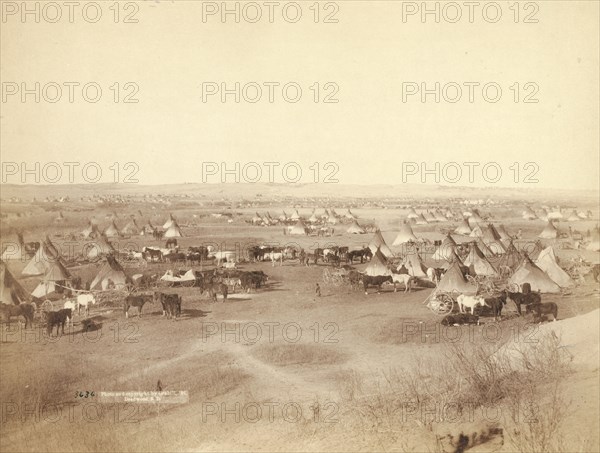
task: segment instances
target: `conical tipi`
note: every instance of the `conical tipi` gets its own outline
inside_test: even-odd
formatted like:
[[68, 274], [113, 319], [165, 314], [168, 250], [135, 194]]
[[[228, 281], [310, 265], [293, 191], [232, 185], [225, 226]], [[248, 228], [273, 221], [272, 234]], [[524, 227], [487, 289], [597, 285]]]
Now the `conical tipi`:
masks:
[[544, 293], [555, 293], [560, 292], [560, 288], [558, 284], [553, 281], [547, 274], [536, 265], [526, 256], [523, 260], [521, 264], [514, 273], [508, 280], [508, 284], [517, 284], [522, 288], [523, 283], [530, 283], [532, 291], [540, 291]]
[[369, 264], [365, 270], [366, 275], [373, 276], [380, 276], [391, 275], [391, 272], [387, 266], [387, 261], [385, 257], [378, 247], [378, 249], [375, 252]]
[[0, 259], [0, 302], [6, 304], [12, 304], [17, 305], [28, 301], [28, 295], [24, 289], [11, 273], [5, 263]]
[[550, 246], [541, 251], [535, 263], [542, 270], [556, 283], [563, 288], [571, 287], [575, 285], [574, 280], [558, 265], [553, 248]]

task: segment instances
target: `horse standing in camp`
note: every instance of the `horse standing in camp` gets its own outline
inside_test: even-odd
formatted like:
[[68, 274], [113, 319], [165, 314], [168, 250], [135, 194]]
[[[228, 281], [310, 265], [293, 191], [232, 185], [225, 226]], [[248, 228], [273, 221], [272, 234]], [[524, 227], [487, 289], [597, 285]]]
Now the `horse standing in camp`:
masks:
[[392, 274], [392, 278], [394, 285], [394, 292], [396, 292], [397, 291], [396, 284], [399, 283], [403, 284], [405, 288], [404, 293], [412, 291], [411, 290], [413, 281], [415, 281], [415, 278], [407, 274]]
[[81, 306], [85, 307], [85, 315], [89, 317], [89, 305], [92, 304], [96, 304], [96, 302], [95, 298], [93, 294], [79, 294], [76, 299], [77, 309], [78, 311], [78, 315], [80, 315]]
[[33, 305], [28, 303], [22, 303], [18, 305], [6, 304], [2, 303], [0, 306], [0, 316], [7, 321], [10, 326], [11, 317], [16, 316], [23, 316], [25, 319], [25, 329], [29, 325], [33, 328], [33, 322], [34, 314], [35, 310]]
[[388, 283], [393, 283], [393, 278], [391, 275], [383, 276], [376, 276], [362, 275], [361, 279], [363, 284], [363, 288], [366, 296], [369, 292], [367, 291], [369, 286], [373, 286], [377, 287], [377, 293], [381, 292], [381, 287], [383, 283], [390, 282]]
[[130, 295], [125, 298], [124, 303], [124, 312], [127, 319], [128, 317], [128, 312], [130, 307], [138, 307], [138, 315], [141, 319], [142, 313], [142, 309], [145, 304], [154, 301], [154, 295]]

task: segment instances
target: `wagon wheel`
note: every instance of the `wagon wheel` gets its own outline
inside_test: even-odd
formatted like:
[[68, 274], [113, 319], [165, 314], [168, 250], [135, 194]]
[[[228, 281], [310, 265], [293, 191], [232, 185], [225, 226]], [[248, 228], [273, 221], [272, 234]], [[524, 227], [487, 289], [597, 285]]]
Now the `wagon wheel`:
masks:
[[133, 293], [138, 291], [138, 289], [135, 285], [131, 284], [127, 284], [125, 288], [125, 290], [129, 293]]
[[466, 278], [469, 283], [473, 285], [478, 287], [479, 285], [479, 283], [478, 278], [470, 275], [467, 275]]
[[447, 294], [438, 294], [430, 303], [431, 308], [436, 314], [441, 315], [445, 315], [453, 311], [454, 305], [454, 301], [452, 297]]
[[39, 308], [42, 312], [46, 312], [53, 311], [54, 308], [52, 303], [50, 300], [46, 299], [40, 306]]
[[339, 286], [342, 284], [342, 280], [338, 274], [333, 274], [332, 278], [332, 282], [335, 286]]
[[481, 292], [487, 295], [490, 295], [494, 293], [496, 288], [493, 282], [489, 280], [482, 280], [480, 286]]
[[508, 291], [513, 292], [520, 292], [521, 288], [520, 287], [517, 283], [510, 283], [507, 287]]
[[193, 287], [195, 283], [195, 280], [188, 280], [190, 281], [185, 281], [181, 282], [181, 285], [185, 287]]

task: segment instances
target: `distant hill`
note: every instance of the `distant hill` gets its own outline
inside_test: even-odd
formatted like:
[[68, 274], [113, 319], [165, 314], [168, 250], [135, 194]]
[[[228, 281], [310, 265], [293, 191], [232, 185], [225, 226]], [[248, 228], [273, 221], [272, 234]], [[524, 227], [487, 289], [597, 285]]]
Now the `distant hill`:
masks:
[[26, 185], [6, 184], [2, 185], [1, 197], [6, 200], [14, 196], [29, 201], [35, 196], [39, 202], [46, 197], [54, 197], [69, 196], [74, 202], [81, 197], [89, 197], [93, 195], [124, 195], [141, 196], [145, 194], [172, 196], [188, 195], [194, 198], [221, 199], [250, 199], [259, 196], [266, 198], [281, 198], [285, 197], [304, 198], [318, 198], [329, 197], [341, 199], [359, 198], [368, 199], [404, 199], [408, 200], [431, 199], [448, 199], [452, 198], [491, 201], [514, 200], [548, 201], [554, 203], [567, 201], [573, 203], [598, 203], [599, 192], [581, 190], [524, 188], [487, 187], [489, 188], [426, 185], [414, 184], [380, 185], [308, 184], [271, 184], [267, 183], [247, 184], [204, 184], [200, 183], [153, 185], [125, 184], [100, 184], [44, 185]]

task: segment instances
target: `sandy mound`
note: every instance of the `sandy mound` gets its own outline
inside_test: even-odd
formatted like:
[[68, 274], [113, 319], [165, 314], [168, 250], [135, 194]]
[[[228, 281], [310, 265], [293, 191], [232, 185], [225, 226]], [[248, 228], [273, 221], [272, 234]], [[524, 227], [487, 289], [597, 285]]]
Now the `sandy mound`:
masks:
[[589, 313], [555, 322], [550, 322], [537, 326], [535, 330], [528, 330], [527, 334], [520, 335], [514, 341], [510, 341], [495, 354], [499, 357], [506, 355], [513, 365], [518, 366], [522, 359], [523, 355], [535, 354], [537, 349], [543, 347], [549, 339], [554, 338], [559, 340], [559, 344], [572, 358], [572, 363], [581, 366], [595, 370], [599, 368], [600, 362], [600, 308]]

